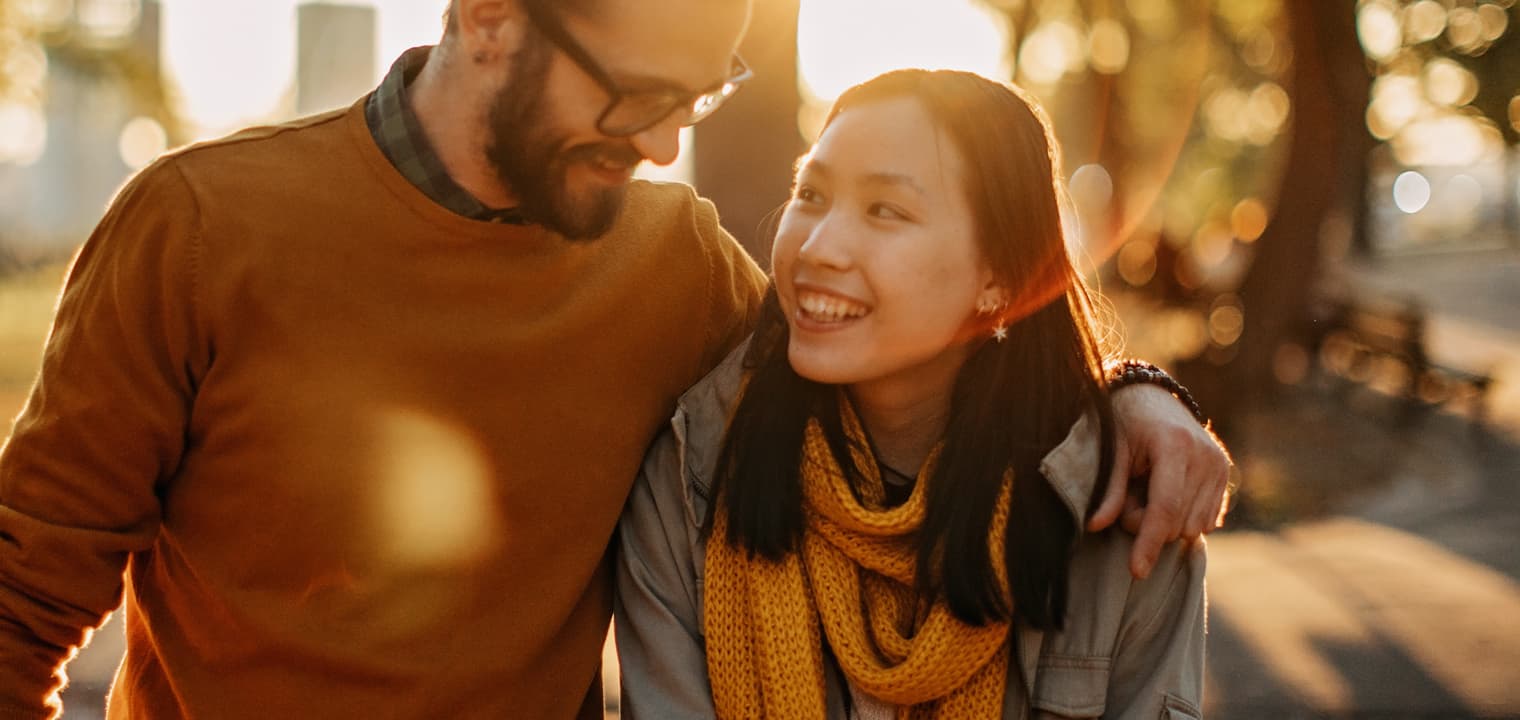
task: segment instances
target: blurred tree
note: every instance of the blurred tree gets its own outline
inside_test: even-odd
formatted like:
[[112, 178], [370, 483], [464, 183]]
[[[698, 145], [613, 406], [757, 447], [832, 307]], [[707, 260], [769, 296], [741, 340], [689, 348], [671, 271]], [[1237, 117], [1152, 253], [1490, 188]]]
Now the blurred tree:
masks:
[[762, 265], [769, 265], [769, 233], [762, 227], [764, 219], [785, 202], [789, 194], [792, 164], [806, 147], [797, 125], [801, 101], [797, 78], [797, 36], [799, 0], [768, 0], [755, 4], [749, 30], [739, 51], [755, 74], [742, 91], [713, 116], [694, 128], [695, 162], [694, 185], [720, 208], [724, 226], [737, 237]]
[[[159, 3], [155, 0], [0, 0], [0, 169], [23, 188], [47, 178], [69, 177], [87, 167], [93, 175], [83, 178], [81, 192], [113, 187], [120, 179], [111, 173], [135, 169], [163, 150], [185, 140], [163, 83], [159, 63]], [[72, 250], [77, 230], [57, 230], [52, 219], [35, 223], [0, 224], [0, 264], [14, 268], [51, 261]], [[120, 159], [102, 155], [100, 151], [79, 148], [119, 148]], [[27, 239], [12, 243], [11, 233], [27, 233]], [[48, 234], [65, 233], [58, 239]]]

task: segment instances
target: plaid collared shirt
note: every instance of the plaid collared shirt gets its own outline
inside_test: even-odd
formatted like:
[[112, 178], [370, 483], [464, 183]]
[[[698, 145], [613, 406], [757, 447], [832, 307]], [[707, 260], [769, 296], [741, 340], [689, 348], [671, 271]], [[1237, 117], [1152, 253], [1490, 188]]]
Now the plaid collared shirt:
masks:
[[493, 209], [484, 205], [449, 176], [436, 152], [427, 139], [407, 96], [407, 87], [426, 64], [431, 48], [419, 47], [407, 50], [394, 63], [381, 83], [368, 100], [365, 107], [367, 125], [379, 148], [401, 175], [433, 201], [456, 214], [472, 219], [489, 222], [525, 224], [527, 220], [517, 208]]

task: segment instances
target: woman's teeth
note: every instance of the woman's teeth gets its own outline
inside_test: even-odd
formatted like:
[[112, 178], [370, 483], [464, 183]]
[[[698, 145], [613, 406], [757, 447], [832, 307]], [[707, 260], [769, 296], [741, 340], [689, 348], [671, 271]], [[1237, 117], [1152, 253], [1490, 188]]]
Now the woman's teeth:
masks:
[[861, 304], [820, 293], [802, 292], [798, 294], [798, 306], [810, 319], [820, 322], [835, 322], [862, 317], [869, 313], [869, 308]]

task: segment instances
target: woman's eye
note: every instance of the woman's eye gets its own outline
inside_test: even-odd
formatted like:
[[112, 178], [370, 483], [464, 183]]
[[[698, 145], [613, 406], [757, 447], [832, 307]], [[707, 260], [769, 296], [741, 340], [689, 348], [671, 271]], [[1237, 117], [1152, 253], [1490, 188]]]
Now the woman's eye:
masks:
[[813, 188], [805, 186], [801, 186], [796, 189], [793, 194], [793, 198], [798, 201], [806, 203], [815, 203], [821, 200], [821, 194]]
[[876, 218], [892, 220], [907, 220], [909, 216], [892, 206], [881, 203], [874, 203], [869, 207], [868, 212], [869, 215]]

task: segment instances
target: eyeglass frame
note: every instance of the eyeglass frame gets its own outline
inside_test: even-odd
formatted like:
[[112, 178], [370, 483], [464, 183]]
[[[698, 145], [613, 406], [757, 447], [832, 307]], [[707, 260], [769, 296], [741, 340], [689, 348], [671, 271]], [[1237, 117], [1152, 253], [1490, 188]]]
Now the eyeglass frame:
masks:
[[[713, 102], [703, 112], [692, 111], [691, 116], [683, 120], [682, 126], [691, 126], [707, 118], [735, 94], [743, 83], [753, 77], [753, 72], [736, 52], [733, 57], [730, 74], [727, 78], [705, 89], [693, 92], [685, 90], [629, 91], [618, 86], [611, 76], [569, 32], [551, 10], [542, 6], [538, 0], [524, 0], [529, 21], [564, 53], [610, 96], [609, 102], [597, 119], [596, 130], [609, 137], [629, 137], [658, 124], [683, 107], [693, 108], [699, 99], [712, 96]], [[619, 128], [612, 132], [607, 129], [606, 121], [625, 99], [643, 95], [664, 95], [669, 101], [669, 108], [647, 121], [629, 129]]]

